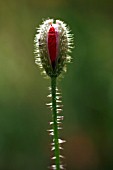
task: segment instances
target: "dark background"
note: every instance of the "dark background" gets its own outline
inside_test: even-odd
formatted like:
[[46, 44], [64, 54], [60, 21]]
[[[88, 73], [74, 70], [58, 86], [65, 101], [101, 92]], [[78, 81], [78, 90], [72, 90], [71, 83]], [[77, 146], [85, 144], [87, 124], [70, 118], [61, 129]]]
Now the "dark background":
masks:
[[50, 137], [46, 131], [49, 127], [48, 123], [51, 119], [50, 110], [46, 108], [45, 103], [49, 101], [46, 96], [48, 95], [48, 87], [50, 84], [50, 80], [46, 80], [41, 76], [40, 71], [34, 62], [34, 57], [33, 53], [34, 47], [33, 41], [37, 26], [42, 23], [42, 19], [52, 18], [64, 20], [70, 27], [74, 35], [75, 47], [72, 54], [73, 59], [73, 63], [68, 66], [68, 71], [63, 79], [59, 83], [59, 88], [62, 89], [64, 109], [63, 113], [65, 117], [63, 124], [64, 130], [63, 128], [62, 136], [67, 142], [64, 146], [65, 161], [67, 165], [68, 170], [113, 170], [113, 0], [64, 0], [10, 0], [0, 0], [0, 170], [45, 170], [51, 164], [50, 157]]

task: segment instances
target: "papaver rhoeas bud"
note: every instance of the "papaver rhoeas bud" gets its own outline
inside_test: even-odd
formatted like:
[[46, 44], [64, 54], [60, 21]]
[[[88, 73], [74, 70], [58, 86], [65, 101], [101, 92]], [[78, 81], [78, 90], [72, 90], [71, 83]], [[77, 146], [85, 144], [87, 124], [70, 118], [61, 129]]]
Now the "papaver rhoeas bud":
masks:
[[49, 76], [52, 77], [54, 76], [55, 77], [59, 76], [62, 71], [66, 71], [66, 64], [70, 62], [71, 60], [70, 54], [72, 46], [72, 38], [69, 30], [63, 22], [59, 20], [56, 20], [54, 24], [53, 21], [53, 19], [49, 19], [45, 21], [44, 21], [42, 25], [37, 29], [37, 32], [35, 38], [35, 52], [36, 56], [35, 59], [35, 63], [39, 65], [41, 69], [42, 68], [43, 68], [45, 73]]

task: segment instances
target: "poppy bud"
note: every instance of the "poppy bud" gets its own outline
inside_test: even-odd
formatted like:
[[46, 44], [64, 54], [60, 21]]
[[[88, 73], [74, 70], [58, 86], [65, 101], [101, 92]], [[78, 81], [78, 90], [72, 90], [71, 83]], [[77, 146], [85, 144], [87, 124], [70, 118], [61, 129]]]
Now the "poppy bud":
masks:
[[58, 77], [62, 71], [66, 71], [66, 64], [70, 62], [71, 60], [70, 54], [72, 46], [72, 37], [69, 30], [63, 22], [59, 20], [56, 20], [54, 24], [53, 19], [49, 19], [45, 21], [44, 21], [42, 25], [40, 25], [35, 36], [35, 41], [34, 39], [35, 45], [35, 63], [41, 67], [39, 68], [43, 68], [45, 73], [49, 76], [52, 77]]

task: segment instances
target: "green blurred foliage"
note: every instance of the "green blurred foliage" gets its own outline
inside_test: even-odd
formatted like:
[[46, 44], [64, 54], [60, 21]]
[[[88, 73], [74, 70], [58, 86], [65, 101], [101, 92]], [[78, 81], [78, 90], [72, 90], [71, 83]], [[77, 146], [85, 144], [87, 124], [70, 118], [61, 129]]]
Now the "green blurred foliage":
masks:
[[45, 130], [49, 128], [48, 122], [49, 122], [51, 118], [50, 111], [46, 108], [45, 103], [48, 101], [46, 97], [48, 93], [48, 87], [51, 81], [43, 79], [38, 68], [34, 63], [33, 46], [33, 41], [36, 30], [35, 28], [41, 23], [43, 18], [53, 17], [54, 18], [63, 20], [68, 23], [74, 35], [75, 47], [72, 55], [73, 57], [73, 63], [69, 67], [64, 79], [58, 83], [63, 93], [63, 99], [65, 120], [63, 123], [64, 128], [62, 134], [62, 135], [67, 141], [64, 152], [65, 152], [67, 168], [69, 170], [113, 170], [113, 2], [110, 0], [101, 1], [93, 0], [59, 0], [55, 1], [49, 0], [44, 1], [28, 0], [0, 0], [0, 170], [45, 170], [50, 163], [50, 138]]

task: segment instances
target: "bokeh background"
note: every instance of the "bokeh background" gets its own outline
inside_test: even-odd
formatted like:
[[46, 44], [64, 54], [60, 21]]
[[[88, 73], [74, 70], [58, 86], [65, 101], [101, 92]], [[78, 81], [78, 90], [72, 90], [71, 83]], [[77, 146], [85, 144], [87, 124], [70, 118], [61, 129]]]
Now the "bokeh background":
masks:
[[73, 63], [68, 66], [68, 71], [63, 79], [59, 83], [59, 88], [62, 89], [64, 109], [63, 113], [65, 117], [63, 124], [62, 138], [66, 139], [67, 142], [64, 146], [64, 153], [66, 158], [64, 161], [67, 165], [68, 170], [113, 170], [113, 0], [59, 0], [55, 1], [51, 0], [0, 0], [0, 170], [45, 170], [51, 164], [50, 155], [50, 138], [46, 131], [49, 127], [48, 123], [51, 119], [50, 110], [46, 108], [45, 103], [49, 101], [46, 96], [48, 95], [48, 86], [50, 85], [50, 81], [45, 79], [41, 76], [40, 71], [34, 63], [34, 57], [33, 53], [34, 47], [33, 41], [37, 26], [42, 23], [42, 19], [52, 18], [64, 20], [70, 27], [74, 35], [75, 47], [72, 54], [73, 59]]

